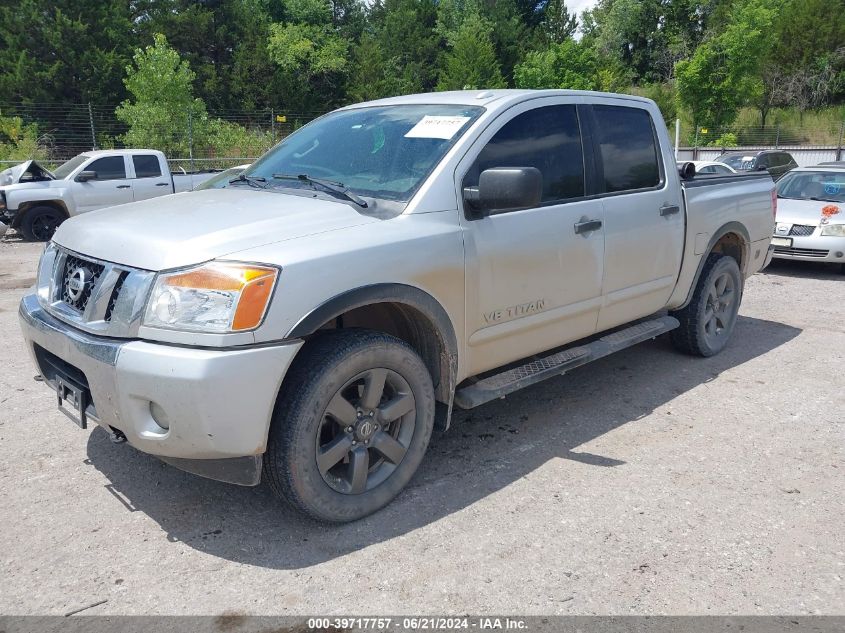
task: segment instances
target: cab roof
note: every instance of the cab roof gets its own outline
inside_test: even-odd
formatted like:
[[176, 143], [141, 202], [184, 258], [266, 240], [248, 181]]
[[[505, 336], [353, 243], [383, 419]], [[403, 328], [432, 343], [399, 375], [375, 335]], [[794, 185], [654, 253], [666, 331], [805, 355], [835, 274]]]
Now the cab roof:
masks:
[[425, 93], [397, 96], [349, 105], [341, 109], [351, 109], [375, 106], [404, 105], [459, 105], [504, 108], [520, 102], [543, 97], [556, 96], [581, 97], [603, 97], [629, 100], [641, 103], [651, 103], [651, 100], [639, 96], [589, 91], [568, 90], [496, 89], [494, 90], [468, 90]]

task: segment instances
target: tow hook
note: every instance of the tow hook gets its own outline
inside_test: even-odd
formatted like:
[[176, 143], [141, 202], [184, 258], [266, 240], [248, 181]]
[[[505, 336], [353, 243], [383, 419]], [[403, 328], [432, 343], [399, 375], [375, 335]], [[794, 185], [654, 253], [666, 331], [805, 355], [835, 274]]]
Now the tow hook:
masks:
[[123, 443], [127, 441], [125, 434], [120, 430], [110, 426], [109, 429], [109, 436], [112, 443], [118, 444]]

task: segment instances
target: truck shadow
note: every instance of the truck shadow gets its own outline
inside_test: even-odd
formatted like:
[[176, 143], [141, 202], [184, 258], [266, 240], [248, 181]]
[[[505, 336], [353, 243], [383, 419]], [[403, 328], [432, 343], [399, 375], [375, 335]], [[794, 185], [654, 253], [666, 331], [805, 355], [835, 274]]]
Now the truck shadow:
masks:
[[[666, 336], [638, 346], [469, 412], [456, 412], [451, 430], [434, 438], [423, 465], [407, 489], [383, 511], [357, 522], [339, 526], [318, 524], [295, 513], [274, 498], [265, 483], [253, 489], [232, 486], [187, 475], [125, 445], [115, 447], [100, 428], [91, 433], [87, 446], [88, 462], [108, 478], [107, 488], [129, 512], [143, 512], [161, 525], [168, 539], [228, 560], [275, 569], [301, 569], [407, 533], [459, 511], [504, 488], [553, 459], [562, 457], [597, 468], [626, 468], [624, 461], [579, 450], [580, 446], [627, 423], [643, 417], [687, 391], [714, 379], [722, 372], [759, 357], [796, 337], [801, 330], [780, 323], [740, 316], [732, 343], [721, 355], [707, 359], [693, 358], [674, 352]], [[678, 424], [695, 424], [679, 417]]]

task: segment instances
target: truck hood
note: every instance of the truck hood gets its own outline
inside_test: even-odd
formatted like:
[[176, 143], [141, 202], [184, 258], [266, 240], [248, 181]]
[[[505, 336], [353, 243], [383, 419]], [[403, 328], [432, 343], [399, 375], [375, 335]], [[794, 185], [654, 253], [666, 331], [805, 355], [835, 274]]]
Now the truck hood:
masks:
[[349, 204], [298, 195], [260, 191], [240, 187], [182, 193], [94, 211], [72, 218], [61, 225], [53, 238], [56, 243], [73, 251], [106, 261], [154, 271], [191, 265], [259, 246], [379, 221], [359, 213]]
[[0, 174], [0, 186], [5, 186], [19, 183], [24, 174], [30, 173], [32, 179], [38, 181], [51, 180], [55, 179], [53, 175], [33, 160], [29, 160], [20, 164], [4, 170]]
[[822, 218], [822, 209], [826, 206], [832, 205], [840, 208], [840, 214], [833, 216], [833, 221], [837, 221], [841, 222], [845, 221], [845, 203], [840, 203], [812, 200], [801, 200], [778, 198], [778, 205], [776, 221], [779, 223], [797, 224], [818, 226]]

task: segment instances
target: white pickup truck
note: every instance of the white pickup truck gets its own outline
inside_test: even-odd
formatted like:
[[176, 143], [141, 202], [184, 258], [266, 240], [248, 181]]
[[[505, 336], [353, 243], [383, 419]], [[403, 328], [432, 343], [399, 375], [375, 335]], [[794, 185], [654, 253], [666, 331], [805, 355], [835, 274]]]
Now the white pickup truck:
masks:
[[77, 156], [50, 172], [34, 161], [28, 161], [0, 172], [0, 222], [21, 231], [26, 239], [43, 241], [50, 238], [59, 224], [68, 218], [85, 212], [193, 189], [215, 174], [209, 173], [171, 174], [166, 158], [160, 151], [141, 149], [137, 150], [107, 150], [86, 152]]
[[775, 208], [774, 183], [767, 173], [696, 177], [687, 164], [677, 169], [667, 130], [654, 102], [637, 97], [589, 92], [493, 90], [404, 96], [346, 107], [310, 123], [273, 148], [224, 189], [199, 191], [73, 218], [60, 227], [41, 259], [35, 291], [21, 300], [19, 314], [27, 346], [46, 384], [56, 391], [59, 407], [83, 428], [92, 420], [118, 440], [198, 475], [253, 486], [264, 476], [278, 495], [309, 515], [325, 521], [352, 521], [384, 507], [407, 485], [423, 458], [434, 426], [448, 428], [453, 405], [469, 409], [666, 332], [683, 352], [706, 357], [724, 349], [734, 328], [746, 278], [768, 263]]

